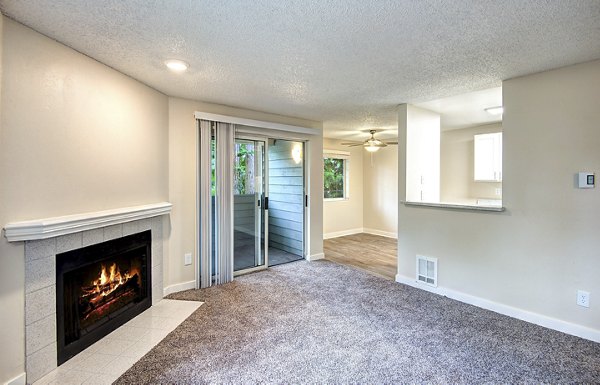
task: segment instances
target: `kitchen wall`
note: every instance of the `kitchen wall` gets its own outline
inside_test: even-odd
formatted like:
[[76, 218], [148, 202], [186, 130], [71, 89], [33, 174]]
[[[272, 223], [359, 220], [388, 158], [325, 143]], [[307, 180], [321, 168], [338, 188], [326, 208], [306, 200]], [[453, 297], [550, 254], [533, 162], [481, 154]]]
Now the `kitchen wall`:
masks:
[[[7, 18], [1, 17], [2, 66], [0, 111], [0, 227], [10, 222], [154, 203], [168, 200], [168, 101], [166, 96], [94, 60]], [[3, 235], [0, 239], [0, 342], [0, 384], [24, 372], [24, 247], [22, 242], [9, 243]]]
[[[599, 188], [583, 190], [575, 187], [575, 176], [578, 171], [600, 172], [600, 131], [597, 126], [600, 119], [600, 60], [503, 81], [503, 202], [506, 212], [490, 213], [399, 205], [398, 280], [415, 286], [415, 255], [438, 257], [438, 288], [430, 290], [498, 311], [600, 341], [600, 304], [593, 300], [600, 290], [597, 274], [600, 269], [600, 243]], [[399, 199], [404, 200], [406, 148], [400, 145], [399, 162]], [[586, 308], [575, 305], [577, 289], [591, 292], [591, 306]], [[399, 106], [399, 132], [402, 143], [406, 139], [406, 105]]]
[[502, 189], [502, 183], [492, 182], [474, 182], [474, 135], [489, 133], [502, 132], [502, 123], [496, 123], [461, 129], [442, 130], [440, 148], [441, 153], [440, 190], [440, 200], [445, 203], [476, 204], [477, 198], [496, 199], [501, 199], [501, 195], [496, 195], [496, 189]]

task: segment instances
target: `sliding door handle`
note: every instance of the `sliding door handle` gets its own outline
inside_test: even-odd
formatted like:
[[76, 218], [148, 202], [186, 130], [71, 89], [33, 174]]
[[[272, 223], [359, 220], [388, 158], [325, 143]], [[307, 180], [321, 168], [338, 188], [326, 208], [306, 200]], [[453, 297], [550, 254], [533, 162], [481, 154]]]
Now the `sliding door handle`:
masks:
[[268, 204], [268, 199], [270, 198], [266, 197], [264, 199], [264, 209], [267, 210], [269, 209]]

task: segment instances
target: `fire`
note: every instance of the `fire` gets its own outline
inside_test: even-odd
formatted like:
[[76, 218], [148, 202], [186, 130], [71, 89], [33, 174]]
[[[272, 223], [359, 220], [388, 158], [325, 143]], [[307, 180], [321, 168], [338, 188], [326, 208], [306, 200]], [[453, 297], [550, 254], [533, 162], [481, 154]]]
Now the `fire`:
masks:
[[92, 290], [86, 290], [84, 296], [87, 297], [92, 296], [92, 302], [98, 298], [108, 296], [120, 286], [124, 284], [133, 277], [139, 276], [137, 269], [133, 269], [122, 274], [116, 263], [112, 263], [107, 270], [106, 265], [102, 264], [99, 278], [91, 282]]

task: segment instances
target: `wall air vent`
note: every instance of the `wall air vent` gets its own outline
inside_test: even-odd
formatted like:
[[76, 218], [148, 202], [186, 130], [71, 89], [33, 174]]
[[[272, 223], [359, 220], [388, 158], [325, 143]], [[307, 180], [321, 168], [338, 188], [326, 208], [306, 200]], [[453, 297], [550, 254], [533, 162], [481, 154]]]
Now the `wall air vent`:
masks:
[[428, 257], [420, 255], [417, 255], [416, 260], [416, 276], [417, 282], [423, 283], [432, 286], [437, 287], [437, 258]]

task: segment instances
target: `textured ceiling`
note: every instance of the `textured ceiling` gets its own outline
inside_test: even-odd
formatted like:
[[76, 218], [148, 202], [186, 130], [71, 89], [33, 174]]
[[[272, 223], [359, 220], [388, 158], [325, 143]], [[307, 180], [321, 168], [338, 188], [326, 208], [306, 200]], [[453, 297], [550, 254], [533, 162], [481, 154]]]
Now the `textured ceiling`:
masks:
[[[5, 14], [55, 39], [169, 95], [323, 121], [326, 135], [352, 139], [351, 132], [367, 128], [392, 128], [396, 126], [396, 106], [401, 103], [425, 101], [501, 85], [503, 79], [600, 58], [600, 0], [559, 1], [543, 0], [429, 0], [312, 0], [298, 1], [256, 0], [252, 1], [126, 0], [0, 0], [0, 9]], [[177, 75], [166, 70], [162, 62], [169, 58], [183, 59], [192, 65], [187, 73]]]
[[458, 129], [500, 122], [502, 121], [502, 115], [493, 115], [484, 110], [488, 108], [502, 106], [502, 87], [496, 87], [494, 88], [471, 92], [421, 103], [416, 103], [415, 106], [439, 113], [440, 117], [442, 130]]

